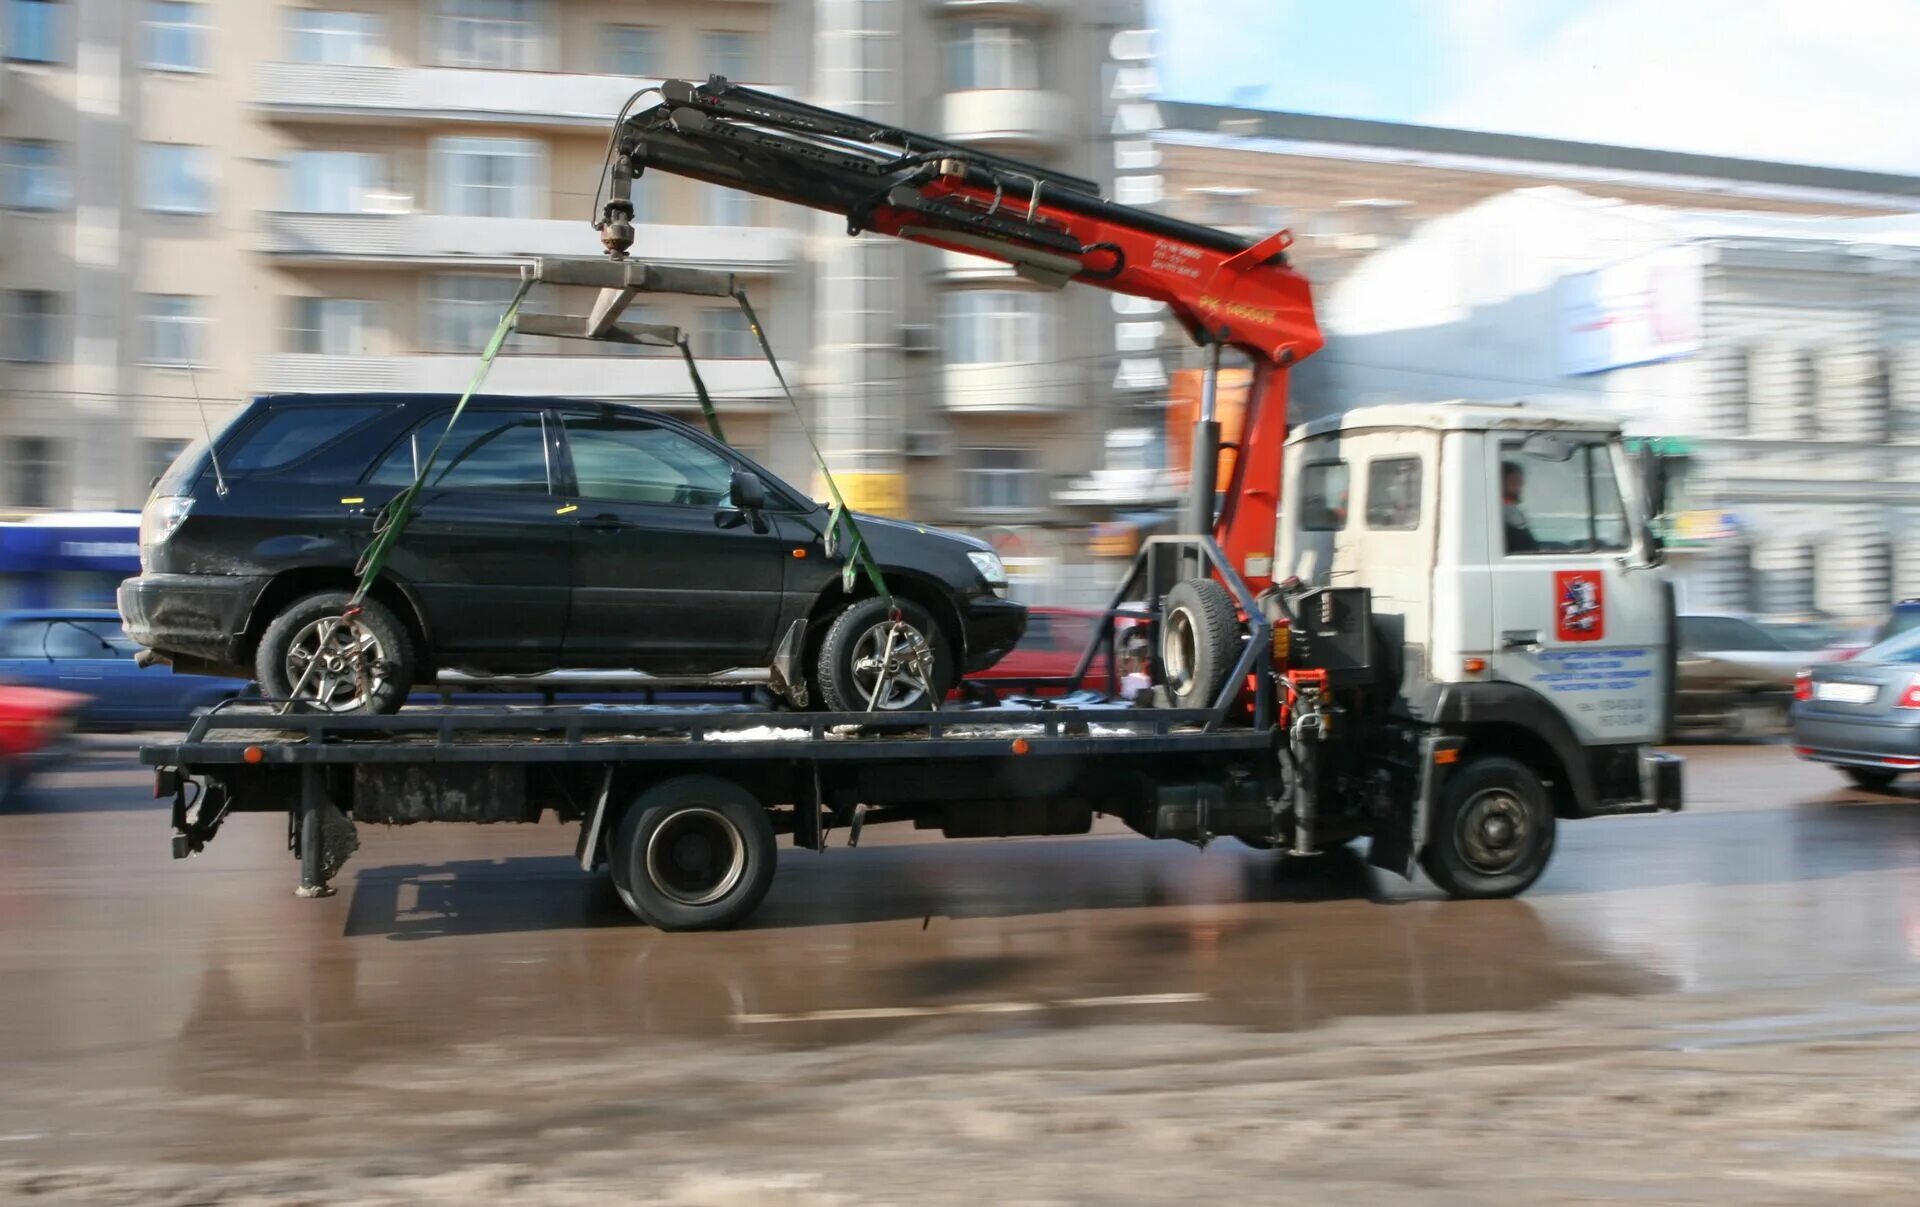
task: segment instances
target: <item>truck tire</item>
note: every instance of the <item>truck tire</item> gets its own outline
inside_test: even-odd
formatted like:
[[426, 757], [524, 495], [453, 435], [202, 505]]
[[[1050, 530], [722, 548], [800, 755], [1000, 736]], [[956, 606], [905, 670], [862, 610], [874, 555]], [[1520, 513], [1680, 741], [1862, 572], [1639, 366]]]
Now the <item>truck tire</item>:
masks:
[[[817, 657], [815, 678], [823, 708], [835, 712], [868, 712], [869, 696], [876, 692], [876, 677], [886, 646], [890, 624], [888, 600], [877, 597], [855, 601], [840, 612], [827, 631]], [[934, 681], [931, 692], [918, 684], [918, 677], [909, 665], [897, 665], [895, 673], [880, 685], [875, 711], [897, 712], [931, 709], [947, 694], [955, 680], [953, 651], [925, 609], [906, 599], [895, 599], [908, 630], [902, 636], [928, 645]], [[900, 664], [903, 650], [897, 638], [893, 658]]]
[[1210, 709], [1234, 663], [1240, 641], [1239, 617], [1227, 589], [1210, 579], [1183, 579], [1167, 593], [1159, 625], [1161, 665], [1166, 678], [1165, 697], [1168, 707], [1184, 709]]
[[[278, 700], [289, 699], [310, 661], [317, 655], [324, 660], [301, 688], [301, 707], [340, 714], [364, 713], [391, 714], [401, 709], [413, 684], [415, 653], [407, 630], [387, 607], [372, 599], [363, 600], [350, 632], [340, 625], [328, 632], [327, 622], [341, 616], [352, 596], [347, 591], [316, 592], [293, 601], [269, 622], [256, 651], [254, 668], [264, 696]], [[369, 687], [356, 684], [349, 643], [358, 639], [363, 655], [376, 668]], [[319, 650], [318, 642], [323, 633], [328, 635], [327, 650]]]
[[1893, 771], [1858, 767], [1842, 767], [1841, 771], [1846, 778], [1857, 787], [1868, 791], [1883, 792], [1887, 790], [1893, 785], [1898, 773]]
[[693, 775], [667, 780], [645, 791], [628, 807], [614, 834], [610, 862], [614, 883], [623, 901], [640, 920], [663, 931], [721, 930], [739, 923], [757, 907], [771, 884], [778, 856], [774, 832], [765, 808], [740, 785], [715, 776]]
[[1548, 864], [1555, 841], [1555, 812], [1544, 785], [1530, 768], [1510, 758], [1485, 756], [1470, 761], [1450, 776], [1437, 803], [1427, 843], [1420, 857], [1421, 866], [1436, 885], [1455, 899], [1513, 897], [1532, 885]]

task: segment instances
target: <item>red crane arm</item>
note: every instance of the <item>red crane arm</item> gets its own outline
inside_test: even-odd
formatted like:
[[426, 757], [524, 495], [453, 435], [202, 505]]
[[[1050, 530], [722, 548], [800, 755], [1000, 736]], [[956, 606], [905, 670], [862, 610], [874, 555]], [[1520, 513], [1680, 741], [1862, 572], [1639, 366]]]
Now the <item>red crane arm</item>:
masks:
[[630, 188], [633, 176], [654, 168], [845, 216], [852, 234], [867, 230], [1006, 262], [1027, 278], [1060, 287], [1070, 280], [1163, 303], [1196, 341], [1240, 348], [1254, 361], [1255, 373], [1232, 482], [1215, 522], [1215, 535], [1231, 562], [1257, 590], [1271, 578], [1260, 557], [1271, 555], [1278, 502], [1288, 366], [1322, 346], [1307, 281], [1286, 264], [1287, 232], [1256, 241], [1102, 199], [1096, 183], [728, 83], [717, 77], [702, 86], [668, 80], [660, 104], [619, 121], [611, 150], [610, 195], [596, 222], [610, 251], [621, 256], [632, 242]]

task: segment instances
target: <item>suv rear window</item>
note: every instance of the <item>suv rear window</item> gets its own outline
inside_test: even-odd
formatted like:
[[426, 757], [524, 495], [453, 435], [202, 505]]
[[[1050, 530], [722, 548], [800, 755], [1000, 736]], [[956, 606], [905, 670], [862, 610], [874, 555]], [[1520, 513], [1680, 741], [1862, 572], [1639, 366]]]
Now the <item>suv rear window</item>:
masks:
[[235, 474], [268, 472], [287, 466], [353, 430], [380, 413], [383, 408], [377, 404], [358, 405], [321, 405], [276, 407], [241, 432], [232, 448], [222, 449], [223, 469]]

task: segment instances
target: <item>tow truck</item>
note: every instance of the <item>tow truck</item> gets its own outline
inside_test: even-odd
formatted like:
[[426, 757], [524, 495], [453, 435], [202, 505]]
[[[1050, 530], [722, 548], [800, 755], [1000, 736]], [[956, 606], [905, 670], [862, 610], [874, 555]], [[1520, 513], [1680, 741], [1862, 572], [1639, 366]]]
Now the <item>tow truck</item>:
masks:
[[[1287, 370], [1322, 345], [1306, 280], [1287, 264], [1288, 234], [1253, 240], [1102, 199], [1096, 183], [714, 79], [638, 93], [615, 122], [595, 218], [607, 258], [541, 260], [526, 267], [525, 283], [596, 287], [591, 313], [523, 319], [537, 333], [616, 342], [681, 342], [676, 332], [621, 320], [627, 304], [647, 290], [737, 297], [759, 333], [743, 291], [727, 276], [634, 261], [631, 182], [647, 170], [678, 174], [842, 215], [849, 230], [997, 259], [1040, 287], [1078, 282], [1163, 303], [1207, 354], [1185, 534], [1146, 541], [1071, 674], [1047, 695], [920, 713], [825, 713], [797, 707], [417, 707], [388, 716], [326, 714], [257, 701], [212, 710], [179, 742], [142, 751], [172, 809], [175, 856], [198, 853], [234, 813], [284, 814], [304, 896], [324, 896], [367, 823], [576, 821], [582, 869], [605, 869], [634, 915], [663, 930], [719, 929], [747, 918], [769, 888], [781, 834], [796, 848], [824, 852], [836, 830], [854, 847], [866, 825], [905, 822], [952, 837], [1071, 835], [1109, 814], [1145, 836], [1203, 845], [1220, 836], [1305, 859], [1364, 837], [1372, 864], [1462, 898], [1507, 897], [1527, 889], [1547, 867], [1560, 821], [1680, 809], [1682, 761], [1655, 748], [1671, 721], [1673, 597], [1618, 426], [1604, 418], [1511, 405], [1448, 403], [1367, 407], [1287, 430]], [[1151, 704], [1129, 706], [1079, 690], [1098, 661], [1115, 684], [1116, 631], [1145, 625], [1153, 653]], [[1227, 348], [1250, 358], [1255, 374], [1230, 479], [1219, 491], [1215, 383]]]

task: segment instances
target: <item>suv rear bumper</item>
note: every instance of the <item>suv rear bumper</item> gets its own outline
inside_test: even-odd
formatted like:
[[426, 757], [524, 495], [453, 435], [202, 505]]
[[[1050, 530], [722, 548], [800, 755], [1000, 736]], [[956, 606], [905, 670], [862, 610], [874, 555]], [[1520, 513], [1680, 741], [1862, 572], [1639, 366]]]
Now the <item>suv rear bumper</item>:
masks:
[[185, 657], [231, 666], [245, 664], [245, 632], [253, 607], [270, 579], [253, 577], [157, 574], [125, 579], [118, 589], [117, 602], [129, 638], [167, 657]]
[[965, 632], [966, 663], [961, 673], [968, 674], [989, 668], [1014, 649], [1025, 632], [1027, 621], [1027, 608], [1022, 604], [992, 596], [979, 596], [960, 601]]

